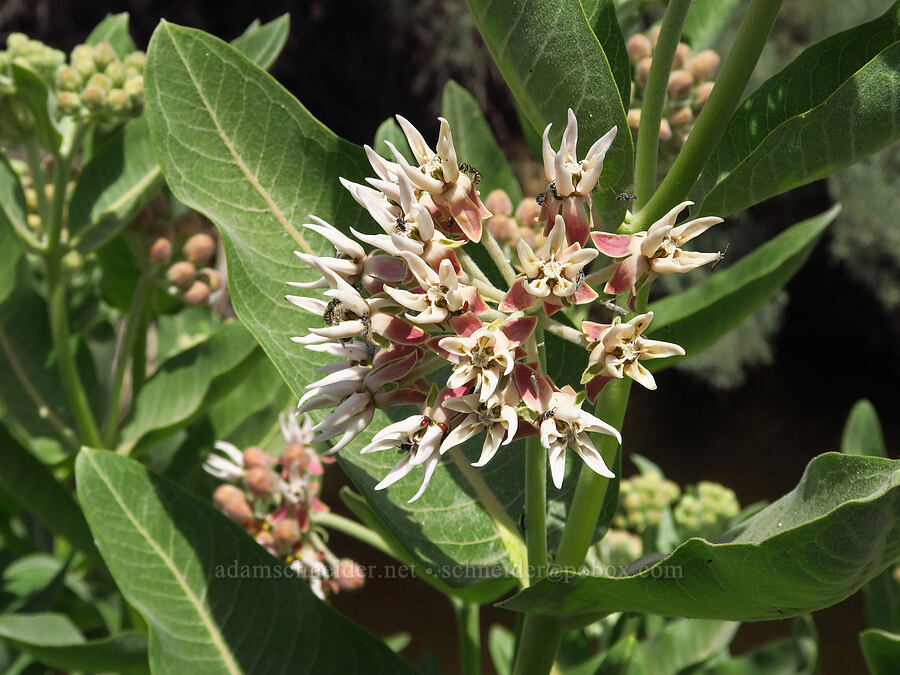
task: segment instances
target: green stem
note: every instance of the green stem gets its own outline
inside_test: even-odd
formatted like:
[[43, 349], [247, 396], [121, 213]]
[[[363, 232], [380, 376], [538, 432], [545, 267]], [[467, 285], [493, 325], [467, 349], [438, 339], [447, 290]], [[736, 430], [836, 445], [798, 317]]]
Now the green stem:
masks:
[[483, 230], [481, 242], [497, 268], [503, 277], [505, 282], [511, 287], [516, 280], [516, 274], [509, 261], [507, 256], [489, 231], [486, 228]]
[[541, 329], [552, 333], [564, 339], [582, 347], [586, 347], [586, 342], [583, 334], [576, 329], [545, 317], [540, 317], [539, 322]]
[[781, 0], [751, 0], [738, 32], [710, 96], [692, 129], [689, 137], [663, 182], [648, 203], [637, 213], [628, 230], [632, 232], [643, 230], [664, 214], [687, 195], [720, 139], [744, 91], [773, 25], [781, 5]]
[[644, 93], [637, 140], [635, 174], [635, 193], [637, 197], [636, 207], [640, 209], [645, 205], [655, 191], [657, 175], [659, 131], [669, 78], [676, 49], [680, 40], [685, 19], [691, 4], [691, 0], [671, 0], [667, 8], [653, 56], [652, 63]]
[[481, 671], [480, 666], [480, 638], [479, 605], [463, 601], [457, 598], [451, 598], [456, 618], [460, 652], [460, 675], [479, 675]]
[[394, 557], [394, 552], [385, 540], [375, 532], [367, 527], [353, 520], [331, 512], [316, 514], [313, 519], [313, 523], [329, 529], [335, 530], [369, 545], [389, 556]]
[[[555, 561], [560, 567], [573, 568], [581, 566], [592, 543], [595, 530], [610, 480], [586, 468], [582, 467]], [[620, 428], [625, 414], [631, 382], [628, 378], [609, 383], [603, 390], [598, 398], [596, 408], [598, 415], [613, 427]], [[612, 436], [602, 435], [596, 439], [595, 443], [607, 466], [612, 466], [618, 444]]]
[[104, 447], [111, 447], [116, 434], [127, 363], [133, 351], [137, 335], [143, 324], [145, 304], [152, 286], [153, 270], [145, 270], [140, 277], [134, 292], [128, 314], [126, 318], [125, 328], [119, 349], [113, 377], [113, 387], [108, 406], [104, 427]]
[[38, 204], [38, 210], [41, 220], [42, 227], [46, 232], [51, 212], [51, 207], [46, 194], [46, 184], [41, 159], [40, 150], [36, 136], [30, 135], [25, 143], [27, 161], [32, 178], [33, 186], [37, 194]]
[[526, 543], [528, 562], [528, 583], [531, 585], [547, 574], [546, 512], [546, 476], [547, 450], [541, 445], [539, 435], [527, 438], [526, 447], [525, 493], [525, 511]]
[[537, 614], [529, 614], [525, 616], [518, 645], [513, 673], [517, 675], [546, 675], [551, 672], [563, 633], [557, 621], [551, 617]]
[[142, 387], [146, 378], [147, 354], [147, 337], [148, 323], [146, 313], [142, 317], [140, 326], [137, 332], [133, 347], [131, 359], [131, 373], [132, 401], [136, 398]]

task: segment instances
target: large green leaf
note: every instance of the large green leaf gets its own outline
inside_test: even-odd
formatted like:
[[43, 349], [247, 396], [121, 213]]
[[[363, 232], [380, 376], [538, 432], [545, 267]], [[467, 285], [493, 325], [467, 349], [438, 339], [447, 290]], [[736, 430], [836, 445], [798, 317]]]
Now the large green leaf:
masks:
[[725, 216], [774, 195], [823, 176], [868, 156], [897, 139], [899, 126], [896, 101], [900, 93], [900, 3], [896, 3], [882, 17], [830, 37], [810, 47], [782, 71], [771, 78], [745, 100], [734, 114], [692, 193], [699, 212]]
[[[655, 338], [673, 342], [685, 348], [688, 357], [710, 346], [762, 306], [789, 281], [808, 257], [823, 231], [839, 213], [840, 206], [836, 205], [829, 211], [795, 225], [775, 237], [724, 270], [712, 274], [702, 282], [682, 292], [661, 299], [650, 305], [654, 318], [649, 335]], [[660, 370], [675, 364], [680, 357], [656, 360], [650, 364], [653, 370]]]
[[683, 36], [695, 52], [715, 46], [716, 39], [727, 23], [730, 15], [735, 8], [739, 4], [739, 0], [694, 0], [686, 17], [683, 29]]
[[477, 186], [483, 198], [493, 189], [502, 189], [507, 192], [515, 206], [523, 198], [518, 182], [503, 152], [496, 141], [478, 104], [473, 95], [451, 79], [444, 87], [441, 108], [442, 115], [449, 121], [454, 131], [454, 142], [459, 160], [470, 164], [479, 170], [482, 179]]
[[588, 22], [608, 59], [624, 108], [628, 110], [631, 94], [631, 66], [624, 37], [617, 17], [615, 4], [614, 0], [581, 0]]
[[812, 637], [795, 637], [768, 644], [742, 655], [709, 666], [699, 671], [702, 675], [813, 675], [816, 671], [817, 644]]
[[68, 540], [71, 544], [94, 558], [98, 558], [92, 535], [82, 514], [70, 491], [56, 480], [49, 468], [38, 460], [34, 455], [12, 436], [4, 426], [0, 424], [0, 488], [21, 506], [33, 515], [35, 519], [48, 529]]
[[619, 132], [606, 158], [601, 188], [595, 194], [595, 204], [606, 226], [616, 226], [624, 213], [624, 203], [616, 201], [613, 193], [623, 192], [632, 181], [633, 146], [622, 101], [608, 58], [593, 32], [579, 0], [525, 0], [521, 2], [482, 0], [467, 0], [487, 46], [517, 101], [534, 127], [541, 130], [551, 121], [554, 125], [554, 139], [558, 142], [564, 128], [567, 108], [571, 107], [579, 119], [579, 158], [599, 138], [615, 125]]
[[205, 502], [190, 495], [131, 460], [103, 451], [84, 449], [77, 458], [76, 475], [79, 496], [101, 552], [127, 601], [142, 614], [150, 626], [149, 651], [153, 673], [268, 673], [344, 673], [374, 674], [414, 673], [413, 669], [377, 640], [317, 599], [304, 581], [297, 578], [234, 523]]
[[69, 234], [81, 251], [88, 252], [96, 249], [118, 233], [150, 200], [163, 184], [163, 178], [153, 154], [146, 118], [141, 116], [120, 128], [102, 146], [81, 171], [69, 205]]
[[24, 195], [20, 182], [4, 154], [0, 152], [0, 303], [4, 302], [12, 292], [16, 281], [18, 264], [22, 252], [22, 248], [16, 231], [27, 231], [27, 212]]
[[147, 661], [147, 638], [135, 633], [125, 633], [102, 639], [87, 641], [65, 615], [43, 613], [0, 615], [0, 638], [43, 664], [70, 672], [113, 672], [138, 675], [149, 674], [150, 670]]
[[225, 324], [207, 340], [175, 356], [163, 363], [142, 388], [133, 406], [133, 413], [122, 428], [121, 451], [128, 452], [143, 440], [145, 445], [182, 428], [198, 417], [213, 400], [224, 395], [246, 375], [246, 371], [261, 357], [254, 340], [239, 322], [233, 321]]
[[710, 620], [676, 619], [667, 625], [660, 631], [641, 644], [642, 662], [647, 671], [656, 675], [675, 675], [688, 667], [696, 665], [725, 650], [737, 631], [739, 624], [735, 622]]
[[286, 13], [278, 18], [261, 25], [258, 20], [254, 20], [241, 36], [232, 41], [232, 45], [241, 51], [252, 61], [262, 68], [267, 69], [274, 63], [283, 49], [288, 37], [290, 22], [290, 15]]
[[683, 543], [670, 555], [641, 572], [629, 576], [610, 578], [558, 572], [501, 604], [512, 610], [567, 616], [591, 612], [636, 611], [682, 617], [739, 620], [767, 620], [785, 618], [835, 604], [852, 593], [900, 556], [900, 461], [827, 452], [811, 461], [797, 488], [713, 543], [695, 538]]
[[85, 41], [89, 45], [95, 45], [101, 42], [109, 42], [121, 60], [134, 51], [136, 47], [129, 33], [129, 15], [126, 11], [116, 14], [108, 14], [91, 32]]
[[900, 635], [879, 630], [867, 630], [860, 634], [860, 643], [866, 663], [872, 675], [891, 675], [895, 674], [900, 663]]
[[50, 94], [47, 83], [35, 72], [16, 63], [12, 63], [10, 67], [17, 94], [25, 103], [29, 110], [34, 124], [34, 130], [38, 139], [45, 149], [55, 153], [59, 148], [62, 137], [60, 132], [50, 115], [49, 98]]
[[[282, 298], [289, 289], [285, 281], [314, 279], [315, 274], [297, 263], [292, 251], [296, 249], [322, 254], [332, 246], [326, 239], [307, 234], [301, 226], [311, 212], [338, 226], [368, 229], [363, 211], [339, 185], [339, 175], [361, 182], [368, 171], [362, 150], [338, 138], [314, 118], [274, 80], [225, 43], [198, 31], [162, 23], [150, 43], [147, 72], [147, 112], [156, 153], [173, 192], [181, 201], [207, 214], [219, 227], [225, 243], [229, 272], [229, 284], [236, 312], [296, 394], [317, 377], [318, 356], [292, 343], [289, 337], [303, 334], [317, 319], [298, 311]], [[436, 473], [425, 496], [413, 505], [406, 504], [415, 475], [386, 491], [375, 493], [372, 488], [397, 460], [387, 452], [359, 456], [352, 447], [341, 452], [341, 464], [378, 513], [423, 565], [433, 567], [450, 586], [468, 586], [505, 573], [509, 562], [507, 546], [520, 553], [522, 545], [513, 520], [521, 512], [521, 459], [511, 453], [494, 460], [490, 477], [461, 463], [465, 475], [451, 463]], [[380, 412], [356, 444], [357, 448], [388, 421]], [[503, 483], [491, 490], [491, 478]]]
[[841, 442], [841, 451], [848, 454], [864, 455], [886, 457], [887, 453], [880, 423], [877, 413], [872, 403], [864, 398], [855, 403], [849, 415], [842, 433]]

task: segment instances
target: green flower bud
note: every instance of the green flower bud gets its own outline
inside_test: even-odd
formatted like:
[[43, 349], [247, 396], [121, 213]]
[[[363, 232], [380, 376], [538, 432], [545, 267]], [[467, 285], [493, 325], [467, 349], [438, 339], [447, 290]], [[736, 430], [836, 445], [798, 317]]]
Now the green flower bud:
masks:
[[124, 90], [129, 97], [134, 107], [138, 108], [142, 106], [144, 101], [144, 84], [142, 76], [135, 76], [127, 79], [124, 85]]
[[105, 106], [106, 100], [106, 93], [104, 89], [96, 85], [89, 85], [82, 91], [81, 99], [83, 103], [89, 110], [96, 111], [100, 110]]
[[93, 47], [87, 44], [78, 44], [72, 51], [70, 55], [70, 61], [74, 63], [76, 60], [88, 58], [93, 62], [93, 54], [94, 52]]
[[120, 61], [115, 61], [106, 67], [104, 73], [111, 81], [114, 87], [121, 87], [124, 85], [126, 78], [126, 70], [124, 65]]
[[41, 220], [40, 216], [34, 213], [27, 214], [27, 223], [29, 227], [36, 230], [41, 227]]
[[629, 529], [639, 533], [660, 523], [663, 511], [680, 495], [680, 489], [676, 484], [655, 474], [648, 474], [622, 480], [620, 486], [620, 501], [619, 510], [614, 521], [616, 527]]
[[126, 56], [124, 60], [124, 66], [135, 69], [140, 73], [144, 72], [146, 61], [146, 54], [141, 51], [134, 51]]
[[113, 89], [112, 80], [102, 73], [96, 73], [91, 76], [87, 83], [88, 86], [96, 86], [100, 88], [107, 94]]
[[706, 481], [702, 481], [692, 488], [690, 493], [684, 495], [673, 511], [675, 522], [686, 536], [699, 536], [710, 538], [722, 533], [727, 526], [728, 521], [737, 515], [740, 507], [734, 492], [721, 484]]
[[16, 56], [24, 52], [28, 45], [29, 39], [25, 34], [17, 32], [10, 33], [7, 39], [7, 48], [11, 55], [12, 56]]
[[56, 83], [59, 90], [66, 92], [73, 92], [78, 91], [84, 86], [84, 79], [77, 69], [71, 66], [61, 66], [56, 73]]
[[32, 212], [36, 212], [38, 208], [38, 197], [37, 192], [34, 188], [30, 187], [24, 189], [24, 193], [26, 202], [27, 209]]
[[94, 46], [93, 57], [95, 65], [98, 71], [104, 71], [112, 62], [119, 60], [114, 49], [110, 43], [106, 42], [101, 42]]
[[132, 106], [130, 98], [126, 92], [121, 89], [112, 89], [107, 96], [107, 103], [106, 107], [108, 112], [116, 116], [124, 116], [128, 114], [132, 111]]
[[57, 101], [57, 107], [60, 113], [65, 116], [77, 115], [81, 109], [81, 99], [77, 93], [65, 91], [59, 94]]
[[78, 58], [73, 58], [71, 62], [74, 69], [78, 71], [82, 78], [86, 80], [96, 73], [93, 60], [91, 57], [80, 57]]

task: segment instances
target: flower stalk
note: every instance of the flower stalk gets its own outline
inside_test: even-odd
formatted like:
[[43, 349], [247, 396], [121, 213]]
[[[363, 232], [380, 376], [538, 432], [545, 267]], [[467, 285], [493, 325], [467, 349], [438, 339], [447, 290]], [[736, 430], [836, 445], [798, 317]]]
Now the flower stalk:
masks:
[[481, 671], [480, 664], [480, 637], [479, 608], [477, 604], [463, 601], [452, 596], [451, 600], [456, 618], [460, 653], [460, 675], [479, 675]]
[[656, 184], [659, 138], [659, 129], [669, 76], [671, 71], [676, 49], [679, 43], [685, 19], [691, 4], [691, 0], [672, 0], [669, 4], [664, 17], [645, 89], [637, 141], [635, 171], [635, 193], [637, 197], [636, 206], [639, 210], [648, 202], [655, 189]]

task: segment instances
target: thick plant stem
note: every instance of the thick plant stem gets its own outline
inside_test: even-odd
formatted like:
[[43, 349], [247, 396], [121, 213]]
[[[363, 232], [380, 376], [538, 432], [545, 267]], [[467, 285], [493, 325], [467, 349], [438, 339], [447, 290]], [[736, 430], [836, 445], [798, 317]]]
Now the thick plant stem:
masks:
[[146, 378], [147, 354], [147, 339], [148, 321], [145, 313], [141, 318], [141, 323], [137, 330], [132, 351], [131, 360], [131, 377], [132, 401], [136, 398], [142, 387]]
[[[563, 568], [576, 568], [581, 566], [592, 543], [594, 533], [610, 480], [582, 466], [575, 493], [554, 563]], [[608, 383], [598, 398], [596, 408], [598, 412], [602, 411], [602, 419], [617, 428], [621, 428], [627, 404], [631, 381], [626, 379]], [[613, 437], [604, 435], [596, 439], [596, 445], [607, 466], [612, 466], [618, 444]]]
[[654, 53], [642, 103], [636, 151], [635, 176], [635, 193], [637, 197], [636, 207], [640, 209], [648, 202], [656, 187], [659, 137], [659, 130], [669, 77], [676, 49], [680, 39], [685, 19], [691, 4], [691, 0], [671, 0], [665, 14]]
[[744, 91], [773, 25], [781, 5], [781, 0], [751, 0], [738, 32], [710, 96], [692, 129], [689, 137], [663, 182], [650, 200], [635, 216], [627, 231], [634, 232], [644, 230], [687, 195], [720, 139]]
[[511, 287], [515, 281], [516, 274], [507, 257], [495, 239], [487, 229], [483, 229], [481, 242], [499, 271], [503, 277], [505, 282]]
[[524, 620], [516, 654], [513, 674], [518, 675], [548, 675], [553, 667], [563, 632], [556, 620], [551, 617], [535, 614], [527, 614]]
[[140, 277], [134, 292], [125, 325], [125, 329], [119, 349], [112, 382], [113, 387], [108, 406], [104, 427], [104, 447], [111, 447], [114, 440], [118, 424], [119, 411], [124, 384], [124, 378], [129, 357], [133, 352], [137, 334], [143, 326], [144, 308], [148, 293], [152, 286], [151, 271], [145, 271]]
[[545, 317], [540, 317], [539, 324], [543, 330], [545, 330], [582, 347], [586, 347], [586, 342], [584, 336], [579, 330]]
[[526, 447], [525, 493], [525, 521], [528, 568], [527, 578], [530, 586], [545, 575], [547, 570], [546, 513], [546, 478], [547, 450], [541, 445], [539, 435], [527, 438]]
[[456, 617], [460, 654], [460, 675], [479, 675], [481, 671], [480, 666], [480, 638], [479, 605], [463, 601], [457, 598], [451, 598]]

